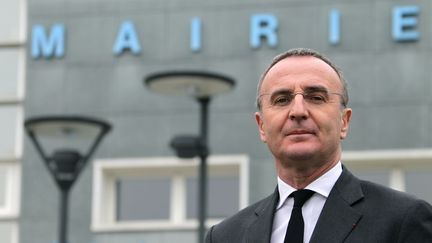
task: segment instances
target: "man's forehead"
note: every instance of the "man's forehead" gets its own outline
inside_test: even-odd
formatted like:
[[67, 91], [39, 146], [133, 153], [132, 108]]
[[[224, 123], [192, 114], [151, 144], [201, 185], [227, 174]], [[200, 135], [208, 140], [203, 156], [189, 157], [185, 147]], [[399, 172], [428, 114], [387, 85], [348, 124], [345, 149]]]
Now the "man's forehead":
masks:
[[319, 58], [308, 56], [292, 56], [284, 59], [275, 64], [268, 72], [263, 81], [262, 88], [268, 85], [285, 86], [289, 85], [302, 87], [319, 85], [325, 87], [342, 88], [342, 84], [338, 75], [333, 69], [333, 68]]
[[295, 85], [283, 85], [271, 86], [264, 90], [264, 88], [261, 93], [262, 94], [269, 94], [269, 95], [277, 93], [284, 93], [289, 92], [287, 93], [306, 92], [331, 92], [334, 90], [326, 85], [318, 83], [310, 83], [308, 84], [302, 84], [297, 86]]
[[268, 70], [267, 75], [287, 71], [293, 72], [293, 73], [311, 69], [318, 71], [324, 71], [333, 74], [338, 77], [337, 72], [327, 63], [320, 59], [316, 57], [310, 56], [291, 56], [281, 60], [275, 64]]

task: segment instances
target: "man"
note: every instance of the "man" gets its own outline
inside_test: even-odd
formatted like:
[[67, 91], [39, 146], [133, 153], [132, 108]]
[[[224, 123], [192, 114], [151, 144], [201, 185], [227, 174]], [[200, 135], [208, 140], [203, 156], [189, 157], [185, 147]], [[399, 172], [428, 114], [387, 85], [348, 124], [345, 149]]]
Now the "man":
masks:
[[[313, 50], [305, 49], [293, 49], [276, 57], [262, 76], [258, 85], [257, 98], [258, 111], [255, 115], [261, 140], [266, 144], [274, 157], [278, 180], [277, 190], [272, 195], [232, 216], [209, 230], [206, 243], [295, 243], [299, 242], [322, 243], [402, 243], [432, 243], [432, 207], [425, 202], [402, 193], [354, 177], [341, 163], [341, 141], [347, 136], [352, 110], [347, 108], [348, 96], [345, 82], [339, 69], [326, 58]], [[297, 196], [301, 194], [308, 196]]]

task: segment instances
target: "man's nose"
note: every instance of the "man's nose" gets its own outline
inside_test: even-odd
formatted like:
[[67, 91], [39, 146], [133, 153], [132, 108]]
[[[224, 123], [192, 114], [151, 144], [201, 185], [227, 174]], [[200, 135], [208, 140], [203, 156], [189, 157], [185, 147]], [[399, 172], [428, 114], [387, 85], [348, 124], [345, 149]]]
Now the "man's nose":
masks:
[[309, 114], [308, 113], [307, 105], [306, 104], [304, 98], [300, 93], [293, 98], [290, 108], [289, 117], [292, 120], [303, 120], [307, 119]]

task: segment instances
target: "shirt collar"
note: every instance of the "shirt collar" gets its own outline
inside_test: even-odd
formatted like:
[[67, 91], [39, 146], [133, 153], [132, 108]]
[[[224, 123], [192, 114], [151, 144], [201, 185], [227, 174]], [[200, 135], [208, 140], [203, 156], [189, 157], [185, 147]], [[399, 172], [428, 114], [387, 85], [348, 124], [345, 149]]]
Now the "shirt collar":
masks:
[[[313, 190], [314, 192], [319, 194], [327, 198], [331, 190], [342, 172], [342, 166], [340, 160], [335, 166], [305, 187], [305, 189]], [[285, 202], [289, 195], [293, 192], [297, 190], [284, 182], [278, 176], [278, 182], [279, 202], [276, 209], [279, 209]]]

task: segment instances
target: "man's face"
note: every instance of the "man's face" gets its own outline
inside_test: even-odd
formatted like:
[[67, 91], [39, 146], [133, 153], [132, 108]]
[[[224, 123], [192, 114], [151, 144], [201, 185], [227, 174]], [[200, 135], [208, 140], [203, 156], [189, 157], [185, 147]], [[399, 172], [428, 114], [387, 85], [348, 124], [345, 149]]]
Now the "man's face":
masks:
[[318, 58], [307, 56], [292, 56], [280, 61], [270, 69], [263, 81], [260, 92], [262, 108], [261, 112], [255, 113], [261, 140], [266, 143], [278, 162], [283, 166], [298, 165], [298, 162], [305, 161], [318, 164], [330, 163], [340, 159], [340, 141], [346, 137], [351, 115], [351, 109], [341, 107], [342, 85], [336, 72], [327, 64]]

